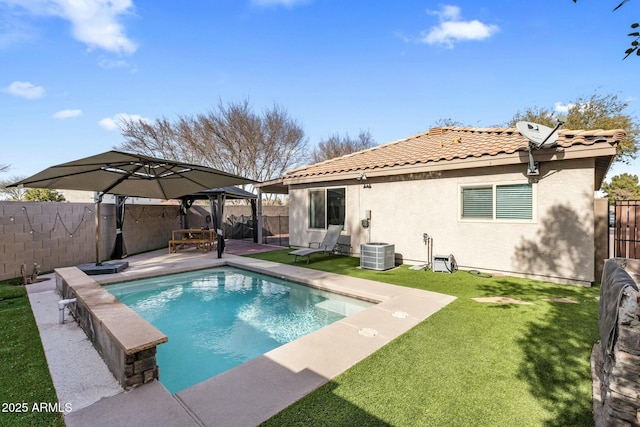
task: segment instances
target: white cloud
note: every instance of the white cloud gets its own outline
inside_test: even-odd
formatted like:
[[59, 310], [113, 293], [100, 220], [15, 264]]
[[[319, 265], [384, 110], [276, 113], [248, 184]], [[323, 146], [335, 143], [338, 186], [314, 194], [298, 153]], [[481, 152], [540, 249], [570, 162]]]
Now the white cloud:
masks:
[[280, 6], [291, 7], [308, 3], [312, 0], [251, 0], [252, 4], [259, 6]]
[[455, 43], [463, 41], [483, 40], [489, 38], [499, 30], [499, 26], [483, 23], [478, 20], [465, 21], [461, 19], [461, 10], [458, 6], [445, 5], [438, 11], [427, 11], [428, 14], [439, 16], [440, 24], [431, 28], [427, 33], [427, 31], [421, 32], [420, 42], [432, 45], [441, 45], [449, 48], [453, 48]]
[[568, 103], [570, 104], [564, 104], [561, 102], [556, 102], [554, 105], [554, 110], [559, 113], [563, 114], [567, 114], [571, 108], [572, 108], [577, 104]]
[[115, 60], [106, 58], [102, 56], [98, 62], [98, 64], [101, 68], [108, 69], [121, 68], [125, 68], [129, 67], [129, 65], [126, 61], [119, 59]]
[[76, 109], [65, 109], [67, 110], [62, 110], [57, 112], [52, 115], [53, 118], [60, 119], [65, 119], [78, 117], [82, 115], [82, 110]]
[[439, 16], [441, 22], [449, 20], [452, 21], [459, 21], [461, 14], [461, 8], [457, 6], [447, 5], [443, 5], [440, 11], [427, 10], [427, 14]]
[[137, 48], [136, 44], [127, 37], [123, 27], [120, 22], [122, 15], [130, 14], [134, 6], [131, 0], [0, 0], [3, 3], [13, 6], [19, 6], [36, 15], [49, 16], [56, 16], [69, 21], [72, 25], [72, 35], [78, 40], [84, 43], [91, 49], [97, 48], [116, 53], [130, 54], [135, 52]]
[[44, 94], [45, 90], [42, 86], [38, 86], [30, 82], [18, 81], [14, 81], [8, 86], [4, 90], [5, 92], [10, 94], [16, 96], [28, 99], [36, 99], [41, 98]]
[[18, 17], [11, 15], [7, 9], [2, 7], [2, 0], [0, 0], [0, 49], [10, 46], [30, 41], [34, 38], [38, 31]]
[[99, 121], [98, 124], [105, 129], [109, 131], [115, 131], [120, 129], [120, 125], [125, 121], [134, 121], [151, 122], [148, 118], [143, 117], [139, 115], [134, 115], [126, 113], [118, 113], [111, 117], [104, 118]]

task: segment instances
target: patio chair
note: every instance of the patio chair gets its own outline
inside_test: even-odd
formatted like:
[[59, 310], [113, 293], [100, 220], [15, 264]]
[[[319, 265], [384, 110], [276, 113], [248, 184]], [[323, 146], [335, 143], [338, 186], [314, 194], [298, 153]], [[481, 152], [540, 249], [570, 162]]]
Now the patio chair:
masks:
[[297, 257], [307, 257], [307, 265], [309, 262], [310, 256], [315, 253], [332, 253], [337, 245], [343, 226], [341, 225], [329, 225], [329, 226], [322, 242], [310, 242], [308, 248], [299, 249], [288, 253], [295, 256], [294, 262], [297, 262]]

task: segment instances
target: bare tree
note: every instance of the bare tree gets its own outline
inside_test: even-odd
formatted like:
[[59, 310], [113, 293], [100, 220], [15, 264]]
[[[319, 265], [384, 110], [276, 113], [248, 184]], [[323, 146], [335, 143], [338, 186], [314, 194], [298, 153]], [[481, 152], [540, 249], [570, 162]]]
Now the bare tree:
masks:
[[341, 156], [373, 147], [377, 145], [373, 139], [369, 131], [361, 131], [356, 139], [350, 138], [348, 134], [343, 137], [335, 133], [325, 140], [320, 141], [318, 145], [311, 154], [311, 162], [316, 163], [321, 162], [332, 158]]
[[163, 117], [155, 120], [153, 123], [142, 120], [132, 119], [133, 118], [123, 119], [119, 124], [122, 135], [126, 140], [118, 148], [125, 151], [134, 152], [151, 156], [183, 161], [191, 163], [198, 163], [199, 154], [193, 150], [191, 146], [180, 139], [180, 129], [184, 122], [190, 120], [185, 118], [179, 118], [176, 124]]
[[118, 148], [128, 151], [204, 165], [260, 181], [273, 179], [283, 175], [285, 171], [302, 163], [306, 156], [307, 142], [302, 128], [283, 108], [275, 105], [260, 115], [255, 113], [247, 100], [226, 105], [220, 101], [217, 107], [207, 113], [194, 116], [183, 116], [172, 122], [165, 118], [159, 119], [152, 123], [137, 120], [125, 119], [120, 125], [125, 142]]
[[24, 176], [14, 176], [9, 179], [0, 181], [0, 197], [3, 199], [13, 201], [21, 201], [25, 200], [25, 196], [28, 190], [27, 188], [19, 187], [6, 187], [11, 184], [19, 181], [25, 178]]
[[0, 164], [0, 173], [8, 171], [10, 167], [10, 165], [8, 165]]
[[431, 128], [449, 127], [461, 127], [465, 125], [462, 122], [455, 120], [451, 118], [442, 118], [435, 120], [432, 125]]

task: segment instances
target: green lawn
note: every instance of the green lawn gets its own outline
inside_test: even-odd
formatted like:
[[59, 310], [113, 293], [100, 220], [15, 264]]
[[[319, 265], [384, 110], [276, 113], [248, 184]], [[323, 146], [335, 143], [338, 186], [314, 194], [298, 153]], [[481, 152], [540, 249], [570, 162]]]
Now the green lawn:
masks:
[[40, 406], [41, 403], [56, 405], [57, 399], [35, 321], [24, 286], [15, 286], [6, 281], [0, 283], [0, 359], [1, 363], [0, 374], [0, 426], [65, 426], [60, 412], [45, 412], [50, 406]]
[[[299, 262], [299, 266], [449, 294], [458, 297], [455, 301], [408, 332], [338, 377], [269, 420], [265, 426], [338, 426], [365, 425], [424, 426], [593, 426], [589, 359], [592, 346], [597, 340], [598, 288], [584, 288], [509, 277], [484, 278], [461, 271], [449, 274], [410, 270], [405, 266], [384, 272], [357, 269], [358, 258], [315, 255], [309, 265]], [[475, 302], [470, 298], [504, 296], [534, 303], [530, 305], [519, 305]], [[291, 264], [293, 260], [285, 250], [253, 255], [253, 257]], [[561, 297], [573, 299], [577, 304], [549, 302], [543, 299]]]
[[[299, 262], [300, 266], [450, 294], [458, 297], [455, 301], [379, 351], [266, 422], [265, 426], [368, 426], [383, 425], [406, 426], [593, 426], [589, 359], [592, 345], [597, 341], [598, 289], [575, 287], [509, 277], [485, 278], [459, 271], [453, 275], [410, 270], [405, 266], [384, 272], [357, 269], [358, 258], [313, 255], [310, 265]], [[60, 413], [40, 413], [31, 411], [33, 403], [57, 403], [56, 397], [37, 329], [24, 287], [0, 283], [0, 403], [4, 405], [0, 414], [0, 426], [64, 426]], [[474, 302], [471, 297], [505, 296], [531, 302], [532, 305], [489, 304]], [[293, 258], [284, 250], [252, 256], [291, 265]], [[27, 403], [29, 410], [25, 413], [6, 413], [9, 403]], [[551, 303], [544, 298], [570, 298], [579, 304]]]

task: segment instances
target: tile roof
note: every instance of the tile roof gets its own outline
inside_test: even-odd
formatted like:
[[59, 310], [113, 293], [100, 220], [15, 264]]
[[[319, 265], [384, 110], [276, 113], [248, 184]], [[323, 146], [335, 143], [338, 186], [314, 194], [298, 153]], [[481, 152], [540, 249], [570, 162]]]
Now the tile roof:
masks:
[[[516, 152], [528, 150], [528, 140], [515, 128], [440, 127], [400, 140], [288, 171], [285, 175], [285, 179], [299, 178], [349, 172], [372, 170], [398, 166], [418, 165], [457, 159], [477, 158], [502, 154], [512, 154]], [[622, 129], [614, 130], [559, 130], [557, 146], [565, 148], [577, 145], [589, 146], [599, 142], [606, 142], [613, 144], [622, 140], [627, 135]]]

